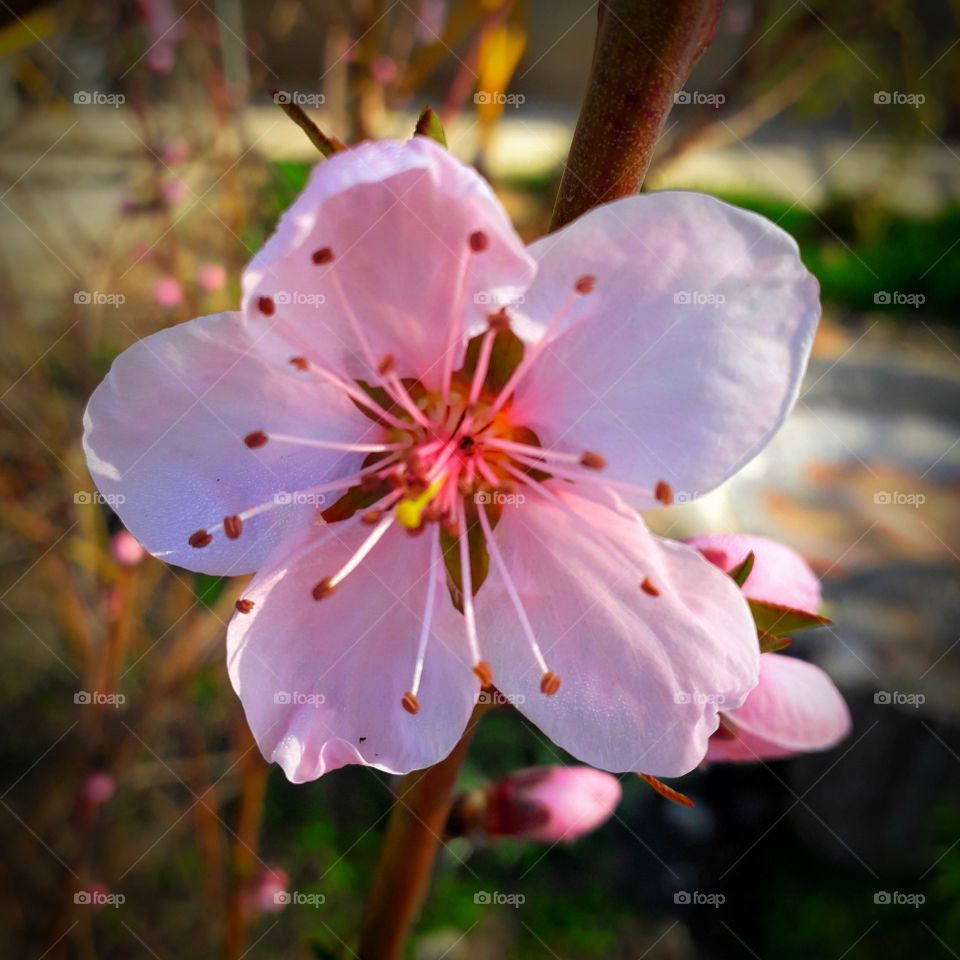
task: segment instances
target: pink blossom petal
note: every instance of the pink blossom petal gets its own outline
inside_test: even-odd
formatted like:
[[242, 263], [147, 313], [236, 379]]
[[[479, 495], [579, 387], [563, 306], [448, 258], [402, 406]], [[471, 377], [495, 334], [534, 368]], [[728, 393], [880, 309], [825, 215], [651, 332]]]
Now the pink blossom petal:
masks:
[[236, 613], [228, 629], [228, 667], [231, 680], [243, 703], [247, 720], [266, 759], [280, 764], [291, 782], [306, 782], [347, 764], [365, 764], [396, 774], [433, 765], [450, 752], [462, 734], [477, 698], [478, 684], [471, 671], [460, 624], [442, 582], [442, 562], [436, 564], [435, 614], [418, 698], [421, 710], [413, 716], [400, 705], [405, 692], [410, 690], [427, 593], [430, 550], [429, 537], [412, 538], [403, 530], [393, 527], [358, 568], [321, 601], [314, 600], [310, 592], [319, 580], [338, 571], [371, 530], [356, 521], [304, 536], [277, 551], [243, 594], [255, 604], [249, 614]]
[[513, 836], [547, 843], [570, 842], [596, 829], [609, 818], [620, 801], [622, 793], [619, 780], [610, 774], [590, 767], [554, 765], [515, 771], [491, 786], [487, 792], [486, 830], [490, 836]]
[[[497, 571], [493, 569], [476, 597], [482, 652], [492, 667], [494, 684], [555, 742], [582, 761], [612, 772], [641, 771], [658, 776], [678, 776], [694, 768], [704, 756], [708, 738], [718, 724], [718, 709], [739, 705], [756, 682], [759, 657], [756, 634], [746, 603], [732, 580], [687, 546], [653, 537], [638, 518], [626, 516], [565, 492], [561, 495], [576, 515], [548, 501], [529, 499], [519, 507], [505, 507], [495, 534], [550, 670], [561, 677], [560, 691], [549, 697], [540, 692], [541, 675]], [[645, 578], [660, 593], [656, 597], [640, 588]]]
[[[276, 232], [248, 266], [243, 281], [245, 312], [262, 323], [264, 307], [301, 343], [306, 356], [340, 372], [370, 379], [372, 373], [349, 317], [351, 310], [364, 329], [375, 362], [387, 354], [394, 356], [399, 376], [415, 375], [432, 388], [439, 386], [451, 320], [465, 315], [467, 325], [475, 326], [502, 301], [523, 291], [535, 268], [497, 199], [479, 175], [428, 138], [417, 137], [409, 141], [365, 143], [332, 156], [316, 167], [306, 188], [281, 219]], [[480, 231], [487, 246], [480, 252], [471, 251], [470, 237]], [[463, 263], [467, 274], [461, 291], [456, 282]]]
[[213, 263], [206, 263], [201, 265], [198, 271], [198, 281], [202, 289], [208, 292], [214, 292], [220, 290], [225, 286], [227, 278], [226, 268], [221, 264]]
[[822, 601], [820, 582], [804, 558], [786, 545], [764, 537], [728, 533], [724, 534], [709, 534], [686, 539], [686, 543], [703, 553], [706, 558], [728, 573], [738, 566], [750, 552], [754, 553], [755, 561], [751, 572], [743, 586], [743, 592], [748, 598], [770, 602], [814, 613], [819, 609]]
[[[610, 476], [652, 488], [659, 479], [668, 482], [676, 494], [690, 499], [714, 488], [746, 464], [765, 446], [795, 402], [820, 312], [817, 281], [803, 267], [793, 238], [764, 218], [700, 194], [665, 192], [628, 198], [596, 208], [573, 223], [529, 247], [540, 267], [522, 309], [541, 325], [559, 312], [578, 276], [595, 276], [595, 289], [575, 302], [568, 321], [519, 387], [516, 408], [547, 446], [595, 450], [608, 459]], [[651, 506], [650, 498], [633, 497], [634, 505]]]
[[220, 313], [169, 328], [135, 343], [116, 359], [111, 370], [90, 399], [84, 419], [84, 447], [93, 480], [131, 532], [148, 551], [168, 562], [207, 573], [234, 574], [254, 571], [282, 538], [310, 521], [317, 505], [302, 502], [279, 506], [247, 521], [241, 536], [233, 541], [220, 534], [202, 550], [188, 546], [190, 534], [258, 504], [273, 501], [277, 493], [306, 488], [355, 469], [362, 456], [272, 442], [255, 451], [244, 446], [243, 437], [258, 429], [336, 441], [360, 439], [371, 425], [347, 399], [318, 380], [306, 378], [287, 363], [271, 363], [260, 354], [268, 340], [277, 354], [276, 339], [266, 330], [252, 334], [238, 313]]
[[726, 712], [734, 728], [711, 738], [707, 760], [750, 761], [781, 758], [796, 753], [828, 749], [847, 736], [852, 725], [846, 703], [831, 679], [819, 667], [796, 658], [767, 652], [760, 657], [760, 682], [741, 707]]

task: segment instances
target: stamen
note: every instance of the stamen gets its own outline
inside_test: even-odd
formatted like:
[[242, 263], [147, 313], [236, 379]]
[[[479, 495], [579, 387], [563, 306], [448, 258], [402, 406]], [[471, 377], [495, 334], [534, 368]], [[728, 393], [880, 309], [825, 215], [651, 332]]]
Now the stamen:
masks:
[[661, 504], [669, 506], [673, 503], [673, 494], [671, 486], [663, 480], [657, 482], [654, 491], [654, 496]]
[[660, 595], [660, 590], [651, 582], [649, 578], [644, 578], [641, 584], [641, 589], [650, 596], [656, 597]]
[[290, 359], [290, 364], [300, 371], [305, 372], [309, 370], [309, 362], [305, 357], [297, 356]]
[[603, 456], [593, 451], [585, 451], [581, 456], [579, 463], [588, 469], [601, 470], [605, 469], [607, 462]]
[[[411, 446], [411, 442], [379, 443], [362, 443], [315, 440], [311, 438], [298, 437], [289, 435], [271, 433], [268, 438], [272, 441], [285, 442], [315, 448], [337, 450], [360, 453], [385, 452], [403, 450]], [[264, 442], [268, 439], [264, 436]]]
[[488, 663], [483, 660], [478, 660], [472, 670], [479, 680], [482, 688], [487, 688], [491, 686], [493, 681], [492, 671]]
[[323, 579], [313, 588], [313, 598], [318, 600], [330, 595], [339, 583], [355, 570], [385, 534], [394, 521], [393, 514], [384, 517], [346, 563], [333, 576]]
[[[557, 468], [550, 464], [548, 469], [551, 474], [558, 478], [597, 485], [614, 490], [622, 490], [635, 493], [642, 496], [652, 498], [655, 493], [649, 489], [641, 487], [627, 482], [614, 480], [604, 477], [596, 476], [592, 473], [583, 473]], [[514, 453], [513, 458], [516, 462], [528, 467], [543, 470], [545, 465], [542, 459], [538, 461], [535, 457]], [[502, 464], [504, 469], [508, 469], [508, 464]]]
[[594, 275], [582, 275], [577, 280], [574, 288], [577, 293], [583, 295], [591, 293], [595, 289], [596, 279]]
[[470, 565], [470, 558], [465, 508], [460, 500], [458, 514], [459, 538], [459, 555], [461, 570], [461, 582], [463, 601], [463, 609], [468, 643], [473, 661], [477, 666], [483, 662], [480, 654], [476, 626], [472, 589], [472, 573]]
[[479, 396], [489, 368], [489, 363], [496, 332], [492, 324], [483, 336], [479, 354], [468, 398], [468, 405], [474, 405]]
[[230, 539], [234, 540], [238, 538], [242, 532], [243, 528], [243, 519], [238, 515], [224, 516], [223, 523], [223, 529], [226, 536]]
[[606, 459], [601, 455], [593, 451], [585, 451], [577, 453], [547, 449], [530, 444], [507, 440], [498, 437], [484, 438], [484, 444], [491, 447], [509, 452], [515, 452], [532, 458], [564, 463], [576, 464], [594, 470], [603, 470], [606, 465]]
[[471, 250], [477, 253], [485, 251], [489, 245], [489, 239], [483, 231], [478, 230], [472, 233], [469, 238], [469, 242]]
[[251, 612], [255, 605], [254, 601], [244, 598], [236, 600], [235, 609], [242, 614], [248, 614]]
[[560, 688], [561, 682], [560, 678], [554, 673], [550, 671], [546, 671], [542, 677], [540, 686], [541, 692], [548, 696], [552, 696], [556, 694]]
[[272, 316], [275, 312], [275, 304], [273, 299], [268, 296], [260, 296], [257, 303], [259, 311], [266, 316]]
[[265, 445], [268, 441], [268, 437], [266, 433], [261, 430], [257, 430], [250, 433], [244, 437], [244, 442], [247, 447], [251, 449], [256, 449]]
[[212, 535], [206, 530], [198, 530], [191, 535], [188, 539], [188, 542], [191, 547], [199, 549], [205, 547], [211, 543], [212, 539]]
[[437, 568], [439, 557], [439, 537], [432, 537], [431, 542], [426, 602], [422, 620], [417, 652], [413, 679], [410, 691], [405, 695], [415, 698], [420, 686], [430, 634], [435, 603], [437, 579]]
[[416, 715], [419, 711], [420, 707], [419, 702], [414, 694], [410, 692], [406, 692], [403, 696], [401, 702], [404, 709], [412, 715]]
[[395, 366], [395, 359], [392, 354], [385, 354], [381, 359], [378, 365], [378, 372], [383, 375], [392, 371]]
[[315, 265], [324, 265], [330, 263], [335, 258], [330, 247], [323, 247], [313, 252], [311, 257], [312, 261]]
[[534, 657], [543, 674], [540, 690], [550, 696], [559, 689], [560, 679], [550, 671], [546, 663], [530, 622], [508, 568], [496, 543], [483, 505], [478, 504], [477, 513], [489, 553], [495, 564], [519, 619]]

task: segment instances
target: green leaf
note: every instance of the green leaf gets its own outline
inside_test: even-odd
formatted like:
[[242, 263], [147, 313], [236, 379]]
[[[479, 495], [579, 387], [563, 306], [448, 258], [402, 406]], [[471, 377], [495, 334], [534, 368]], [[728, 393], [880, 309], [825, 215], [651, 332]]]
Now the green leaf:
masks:
[[824, 617], [791, 607], [760, 600], [748, 599], [749, 604], [758, 632], [779, 637], [802, 630], [820, 626], [831, 625], [832, 621]]
[[755, 555], [751, 550], [742, 562], [728, 573], [734, 580], [741, 589], [752, 571], [755, 560]]
[[442, 124], [438, 117], [431, 107], [426, 106], [421, 113], [417, 122], [415, 129], [415, 135], [425, 136], [435, 141], [444, 147], [447, 147], [447, 142]]

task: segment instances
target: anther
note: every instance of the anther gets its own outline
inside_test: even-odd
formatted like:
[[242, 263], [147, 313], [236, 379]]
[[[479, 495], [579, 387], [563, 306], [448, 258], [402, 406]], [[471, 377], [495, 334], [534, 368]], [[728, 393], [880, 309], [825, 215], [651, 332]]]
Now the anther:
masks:
[[258, 300], [258, 307], [261, 313], [267, 316], [272, 316], [275, 312], [275, 304], [273, 299], [268, 296], [260, 296]]
[[450, 520], [446, 520], [442, 522], [442, 528], [445, 535], [450, 538], [455, 540], [459, 539], [461, 532], [459, 524]]
[[510, 320], [505, 307], [501, 307], [500, 310], [487, 316], [487, 322], [490, 329], [496, 332], [507, 330], [510, 326]]
[[383, 510], [379, 509], [371, 509], [364, 513], [361, 518], [362, 523], [369, 525], [377, 524], [383, 516]]
[[641, 589], [649, 595], [655, 597], [660, 595], [660, 590], [651, 582], [649, 578], [645, 578], [641, 584]]
[[231, 515], [224, 517], [223, 522], [224, 533], [230, 539], [237, 539], [243, 531], [243, 519], [238, 515]]
[[254, 601], [244, 598], [236, 600], [235, 607], [238, 613], [245, 614], [249, 614], [255, 606]]
[[305, 373], [309, 368], [309, 364], [306, 358], [301, 356], [290, 358], [290, 364], [300, 371]]
[[385, 354], [379, 362], [377, 368], [380, 375], [385, 375], [391, 372], [395, 366], [395, 360], [392, 354]]
[[579, 294], [589, 294], [595, 289], [596, 279], [593, 275], [583, 275], [576, 280], [575, 287], [575, 291]]
[[330, 263], [335, 258], [330, 247], [324, 247], [314, 251], [311, 258], [313, 263], [317, 265], [324, 265]]
[[560, 687], [561, 683], [559, 676], [551, 671], [547, 671], [542, 677], [540, 686], [541, 692], [548, 696], [556, 694]]
[[480, 660], [473, 666], [473, 672], [479, 680], [483, 689], [492, 685], [493, 680], [491, 667], [484, 660]]
[[601, 455], [592, 451], [584, 451], [580, 459], [580, 465], [590, 469], [601, 470], [605, 468], [607, 464], [606, 459]]
[[251, 449], [255, 449], [264, 446], [268, 441], [268, 437], [261, 429], [250, 433], [244, 437], [244, 442], [247, 447]]
[[335, 587], [331, 583], [331, 577], [325, 577], [316, 584], [312, 591], [313, 598], [318, 601], [330, 596], [334, 591]]
[[489, 240], [486, 234], [482, 231], [477, 230], [470, 234], [469, 241], [470, 248], [474, 252], [481, 252], [487, 249], [489, 245]]
[[415, 715], [419, 712], [420, 706], [417, 698], [413, 693], [409, 692], [404, 693], [401, 703], [404, 709], [411, 715]]
[[669, 506], [673, 503], [673, 494], [671, 486], [663, 480], [657, 482], [654, 491], [654, 496], [661, 504]]
[[202, 529], [195, 532], [189, 537], [188, 542], [190, 546], [198, 549], [205, 547], [211, 543], [212, 539], [212, 535], [205, 530]]

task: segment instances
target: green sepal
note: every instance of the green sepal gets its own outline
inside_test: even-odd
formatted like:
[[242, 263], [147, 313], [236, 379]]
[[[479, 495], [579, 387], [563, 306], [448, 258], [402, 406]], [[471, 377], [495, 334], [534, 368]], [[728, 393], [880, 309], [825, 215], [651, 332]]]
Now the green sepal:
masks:
[[790, 646], [792, 642], [790, 638], [778, 636], [758, 630], [758, 635], [760, 651], [762, 653], [776, 652], [785, 649]]
[[827, 618], [798, 609], [766, 601], [747, 599], [759, 634], [760, 633], [768, 634], [774, 637], [779, 637], [809, 628], [832, 625], [832, 621]]
[[[524, 343], [511, 329], [502, 329], [495, 334], [484, 384], [484, 388], [491, 393], [496, 394], [505, 386], [524, 357]], [[467, 388], [472, 383], [485, 333], [472, 338], [468, 342], [463, 365], [456, 375]]]
[[729, 576], [734, 579], [738, 586], [742, 588], [752, 571], [755, 560], [755, 554], [751, 550], [742, 562], [729, 572]]
[[433, 109], [429, 106], [425, 106], [419, 117], [415, 128], [414, 135], [425, 136], [433, 140], [442, 146], [447, 148], [447, 142], [443, 126], [439, 118]]
[[[483, 532], [477, 514], [477, 506], [471, 499], [464, 499], [472, 594], [476, 595], [489, 573], [490, 559]], [[458, 611], [463, 612], [463, 589], [460, 556], [459, 537], [454, 537], [445, 529], [441, 528], [440, 543], [447, 575], [447, 584], [452, 603]], [[502, 504], [491, 503], [483, 505], [491, 528], [495, 528], [501, 517], [503, 508]]]

